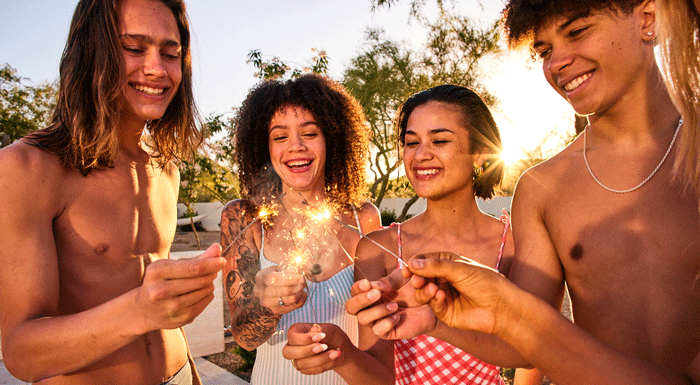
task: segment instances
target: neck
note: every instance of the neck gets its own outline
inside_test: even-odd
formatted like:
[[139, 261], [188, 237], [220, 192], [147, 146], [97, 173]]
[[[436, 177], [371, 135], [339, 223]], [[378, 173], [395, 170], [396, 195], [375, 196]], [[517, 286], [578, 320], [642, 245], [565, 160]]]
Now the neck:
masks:
[[663, 133], [668, 132], [672, 135], [681, 116], [675, 107], [667, 90], [663, 84], [662, 78], [655, 64], [647, 75], [643, 77], [647, 80], [639, 83], [636, 89], [632, 89], [617, 103], [607, 110], [589, 116], [589, 125], [592, 130], [588, 133], [601, 139], [613, 142], [619, 140], [642, 140], [646, 138], [657, 138], [665, 140]]
[[283, 186], [283, 191], [282, 202], [287, 207], [299, 207], [307, 204], [311, 206], [315, 206], [325, 201], [326, 197], [324, 189], [312, 189], [307, 191], [295, 190], [285, 186]]
[[137, 121], [121, 118], [117, 129], [118, 131], [119, 151], [127, 161], [139, 163], [146, 161], [150, 161], [150, 156], [144, 149], [141, 142], [143, 132], [146, 122], [144, 121]]
[[486, 215], [482, 213], [479, 209], [471, 189], [468, 194], [455, 194], [450, 197], [427, 201], [427, 206], [426, 210], [423, 214], [424, 226], [429, 226], [429, 228], [437, 229], [444, 233], [472, 234], [479, 229], [481, 221], [485, 219]]

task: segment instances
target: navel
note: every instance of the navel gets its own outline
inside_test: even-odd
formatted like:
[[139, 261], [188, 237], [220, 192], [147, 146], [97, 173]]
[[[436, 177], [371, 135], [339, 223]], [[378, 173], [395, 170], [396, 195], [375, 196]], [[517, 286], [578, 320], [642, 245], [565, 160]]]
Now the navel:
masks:
[[578, 260], [582, 258], [584, 253], [583, 246], [582, 248], [581, 244], [577, 244], [572, 247], [572, 248], [570, 252], [570, 255], [573, 260]]

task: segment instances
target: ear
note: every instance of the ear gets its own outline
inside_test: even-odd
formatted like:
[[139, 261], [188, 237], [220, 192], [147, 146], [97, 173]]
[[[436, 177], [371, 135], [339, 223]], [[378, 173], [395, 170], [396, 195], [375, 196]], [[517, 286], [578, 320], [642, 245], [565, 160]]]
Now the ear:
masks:
[[656, 36], [655, 25], [656, 27], [656, 7], [655, 0], [645, 0], [639, 5], [637, 7], [636, 11], [640, 17], [641, 23], [640, 25], [641, 29], [642, 39], [648, 41], [653, 41]]
[[481, 153], [477, 154], [474, 160], [475, 163], [480, 166], [483, 167], [485, 162], [492, 156], [493, 156], [493, 154], [482, 152], [484, 153]]

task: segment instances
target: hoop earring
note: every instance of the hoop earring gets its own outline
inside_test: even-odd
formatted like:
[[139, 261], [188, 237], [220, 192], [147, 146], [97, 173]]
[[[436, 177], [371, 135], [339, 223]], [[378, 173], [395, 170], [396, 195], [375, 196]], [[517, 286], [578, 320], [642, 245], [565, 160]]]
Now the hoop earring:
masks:
[[475, 163], [474, 162], [473, 171], [474, 175], [474, 179], [475, 179], [481, 176], [483, 172], [483, 168], [479, 165]]

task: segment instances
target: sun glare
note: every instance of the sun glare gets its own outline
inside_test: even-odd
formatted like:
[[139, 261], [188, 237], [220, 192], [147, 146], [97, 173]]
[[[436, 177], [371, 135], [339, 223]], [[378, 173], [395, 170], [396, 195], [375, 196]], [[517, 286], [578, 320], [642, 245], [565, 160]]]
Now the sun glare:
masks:
[[523, 159], [525, 155], [519, 146], [511, 144], [504, 142], [503, 152], [501, 154], [501, 158], [507, 168], [517, 162], [518, 160]]

